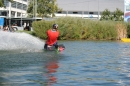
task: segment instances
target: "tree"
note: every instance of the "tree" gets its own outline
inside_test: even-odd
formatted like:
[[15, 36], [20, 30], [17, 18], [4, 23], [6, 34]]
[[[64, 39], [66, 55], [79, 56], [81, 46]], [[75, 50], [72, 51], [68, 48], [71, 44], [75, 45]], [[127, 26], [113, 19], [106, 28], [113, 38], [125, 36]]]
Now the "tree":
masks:
[[0, 0], [0, 7], [4, 7], [4, 0]]
[[[58, 8], [57, 3], [56, 5], [56, 0], [37, 0], [37, 7], [37, 11], [36, 11], [38, 16], [43, 18], [44, 17], [49, 17], [47, 16], [52, 15], [52, 17], [54, 17], [56, 12], [57, 12], [62, 9]], [[36, 4], [35, 2], [30, 2], [27, 12], [27, 13], [32, 14], [33, 14], [33, 10], [34, 12], [33, 8], [34, 4]]]
[[111, 18], [111, 12], [107, 9], [106, 9], [102, 12], [101, 17], [100, 21], [101, 20], [110, 20]]
[[33, 2], [30, 2], [28, 6], [27, 12], [29, 17], [33, 17], [33, 10], [34, 12], [33, 7]]
[[108, 20], [119, 21], [123, 21], [123, 16], [124, 14], [120, 9], [116, 8], [116, 9], [113, 13], [111, 12], [107, 9], [104, 10], [101, 15], [101, 19], [99, 20]]
[[117, 21], [122, 21], [123, 19], [123, 17], [122, 17], [124, 14], [122, 11], [117, 8], [115, 12], [114, 10], [113, 17], [114, 15], [114, 20]]
[[[6, 0], [0, 0], [0, 7], [5, 7], [4, 2]], [[13, 2], [13, 0], [12, 0], [8, 0], [6, 1]]]

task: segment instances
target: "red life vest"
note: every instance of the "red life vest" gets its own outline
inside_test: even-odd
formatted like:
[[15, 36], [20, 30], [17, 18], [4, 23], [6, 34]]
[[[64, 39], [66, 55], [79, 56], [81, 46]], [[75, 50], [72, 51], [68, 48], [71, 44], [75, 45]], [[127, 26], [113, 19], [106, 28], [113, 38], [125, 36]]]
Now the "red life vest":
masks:
[[57, 39], [59, 35], [59, 31], [58, 30], [56, 31], [48, 30], [47, 32], [48, 38], [46, 42], [48, 45], [53, 45], [56, 41], [57, 43]]

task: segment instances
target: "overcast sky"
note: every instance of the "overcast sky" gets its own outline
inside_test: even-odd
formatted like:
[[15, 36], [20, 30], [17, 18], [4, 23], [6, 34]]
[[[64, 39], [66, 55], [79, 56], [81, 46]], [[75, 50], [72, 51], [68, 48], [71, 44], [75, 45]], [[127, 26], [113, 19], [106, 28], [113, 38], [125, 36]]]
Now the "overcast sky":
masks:
[[116, 9], [117, 8], [118, 8], [123, 11], [124, 11], [124, 0], [57, 0], [57, 1], [59, 8], [62, 8], [62, 10], [69, 11], [89, 11], [87, 10], [92, 11], [99, 11], [97, 10], [101, 11], [104, 11], [106, 8], [110, 10], [111, 11], [115, 11]]

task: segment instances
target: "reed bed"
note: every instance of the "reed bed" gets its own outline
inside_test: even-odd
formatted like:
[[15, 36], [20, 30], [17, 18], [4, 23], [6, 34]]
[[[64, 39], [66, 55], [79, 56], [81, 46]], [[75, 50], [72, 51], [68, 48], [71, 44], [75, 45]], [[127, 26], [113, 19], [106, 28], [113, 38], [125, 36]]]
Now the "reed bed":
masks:
[[60, 35], [59, 39], [62, 40], [71, 40], [69, 39], [74, 40], [118, 40], [125, 37], [125, 38], [127, 37], [128, 27], [130, 25], [123, 22], [108, 21], [104, 21], [92, 20], [77, 18], [69, 17], [63, 17], [61, 18], [55, 19], [51, 21], [45, 21], [45, 20], [33, 22], [33, 24], [32, 24], [35, 35], [43, 39], [46, 39], [47, 38], [46, 31], [49, 29], [51, 29], [53, 24], [56, 23], [60, 26], [59, 27], [58, 30], [60, 31]]

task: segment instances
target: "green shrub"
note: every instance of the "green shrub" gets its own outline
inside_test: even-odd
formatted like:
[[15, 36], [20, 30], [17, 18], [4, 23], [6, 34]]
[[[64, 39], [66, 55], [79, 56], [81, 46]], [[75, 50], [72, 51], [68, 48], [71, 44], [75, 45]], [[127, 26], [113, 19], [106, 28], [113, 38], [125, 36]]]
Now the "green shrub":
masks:
[[[84, 19], [79, 18], [67, 17], [61, 17], [63, 18], [59, 18], [52, 20], [54, 21], [37, 21], [33, 22], [33, 28], [34, 32], [36, 35], [37, 36], [43, 39], [46, 39], [47, 38], [46, 31], [51, 28], [54, 23], [57, 23], [59, 26], [58, 30], [60, 31], [60, 35], [59, 39], [63, 40], [72, 39], [85, 39], [83, 40], [87, 39], [106, 40], [110, 40], [117, 39], [118, 34], [117, 33], [117, 29], [116, 24], [117, 26], [118, 22], [112, 21], [100, 21]], [[123, 23], [122, 23], [123, 25], [125, 24]]]
[[54, 23], [51, 21], [45, 21], [41, 20], [43, 21], [37, 21], [33, 22], [32, 26], [35, 34], [36, 36], [42, 39], [46, 39], [47, 38], [46, 31], [52, 27], [50, 26]]

